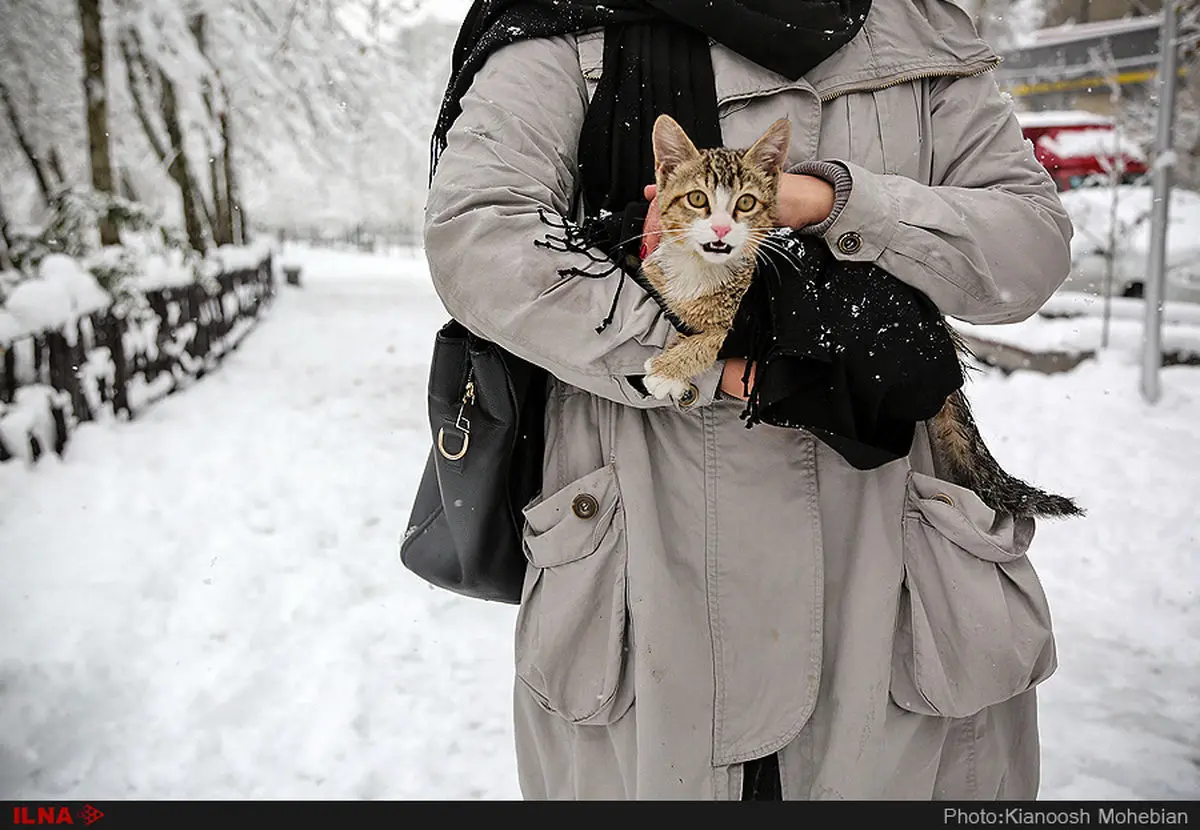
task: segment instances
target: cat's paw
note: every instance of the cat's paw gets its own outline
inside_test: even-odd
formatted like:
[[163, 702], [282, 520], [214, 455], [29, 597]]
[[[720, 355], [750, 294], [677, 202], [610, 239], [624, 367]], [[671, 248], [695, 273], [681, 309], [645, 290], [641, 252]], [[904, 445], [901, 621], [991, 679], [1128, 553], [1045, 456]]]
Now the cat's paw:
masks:
[[643, 379], [643, 383], [648, 393], [657, 399], [662, 400], [669, 398], [677, 402], [686, 397], [690, 389], [690, 385], [687, 381], [668, 377], [655, 373], [654, 366], [654, 359], [649, 359], [644, 366], [646, 373]]

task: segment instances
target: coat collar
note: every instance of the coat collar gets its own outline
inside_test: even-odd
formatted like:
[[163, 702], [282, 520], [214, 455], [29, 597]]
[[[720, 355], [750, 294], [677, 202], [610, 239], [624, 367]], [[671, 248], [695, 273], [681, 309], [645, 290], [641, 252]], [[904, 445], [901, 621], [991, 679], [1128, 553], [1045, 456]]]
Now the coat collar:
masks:
[[[765, 69], [719, 44], [713, 44], [713, 61], [718, 99], [721, 104], [790, 89], [811, 89], [825, 101], [850, 92], [879, 89], [920, 78], [979, 74], [995, 67], [1000, 61], [993, 50], [979, 37], [969, 16], [952, 0], [880, 0], [874, 4], [863, 28], [849, 44], [797, 82]], [[579, 47], [585, 78], [598, 80], [603, 64], [603, 32], [597, 30], [579, 36]]]

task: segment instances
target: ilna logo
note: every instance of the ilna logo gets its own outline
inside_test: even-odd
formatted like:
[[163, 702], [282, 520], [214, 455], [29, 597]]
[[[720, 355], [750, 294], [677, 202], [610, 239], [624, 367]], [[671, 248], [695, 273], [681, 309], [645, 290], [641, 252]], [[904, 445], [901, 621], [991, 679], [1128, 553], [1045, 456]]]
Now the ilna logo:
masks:
[[13, 808], [13, 825], [71, 825], [80, 824], [84, 826], [89, 826], [103, 817], [104, 813], [89, 804], [79, 808], [73, 815], [70, 808], [66, 806], [35, 807], [19, 806]]

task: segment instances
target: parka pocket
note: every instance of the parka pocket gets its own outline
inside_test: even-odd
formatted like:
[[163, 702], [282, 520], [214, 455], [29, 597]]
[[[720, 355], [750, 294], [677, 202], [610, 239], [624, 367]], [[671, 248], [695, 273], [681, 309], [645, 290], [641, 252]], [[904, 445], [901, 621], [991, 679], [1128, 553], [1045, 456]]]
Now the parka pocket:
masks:
[[993, 512], [973, 491], [914, 471], [910, 473], [903, 520], [904, 572], [891, 675], [891, 697], [902, 709], [926, 715], [953, 718], [967, 717], [1033, 688], [1053, 674], [1058, 664], [1047, 599], [1032, 565], [1025, 555], [1034, 534], [1034, 520]]
[[516, 657], [518, 677], [544, 709], [578, 725], [604, 725], [617, 721], [632, 704], [632, 684], [625, 682], [629, 659], [627, 645], [627, 553], [623, 512], [614, 468], [610, 464], [580, 479], [525, 510], [525, 551], [530, 564], [517, 621]]

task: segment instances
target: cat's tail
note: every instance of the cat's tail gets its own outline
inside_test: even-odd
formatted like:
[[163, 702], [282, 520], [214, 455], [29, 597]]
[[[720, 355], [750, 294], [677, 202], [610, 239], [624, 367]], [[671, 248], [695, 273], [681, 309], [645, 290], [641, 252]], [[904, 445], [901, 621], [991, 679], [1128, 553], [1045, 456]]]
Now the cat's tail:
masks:
[[929, 423], [935, 459], [952, 481], [975, 492], [986, 505], [996, 511], [1016, 516], [1059, 518], [1084, 516], [1085, 512], [1070, 498], [1048, 493], [1016, 478], [1004, 471], [989, 451], [980, 434], [965, 394], [961, 389], [951, 395], [942, 409]]

